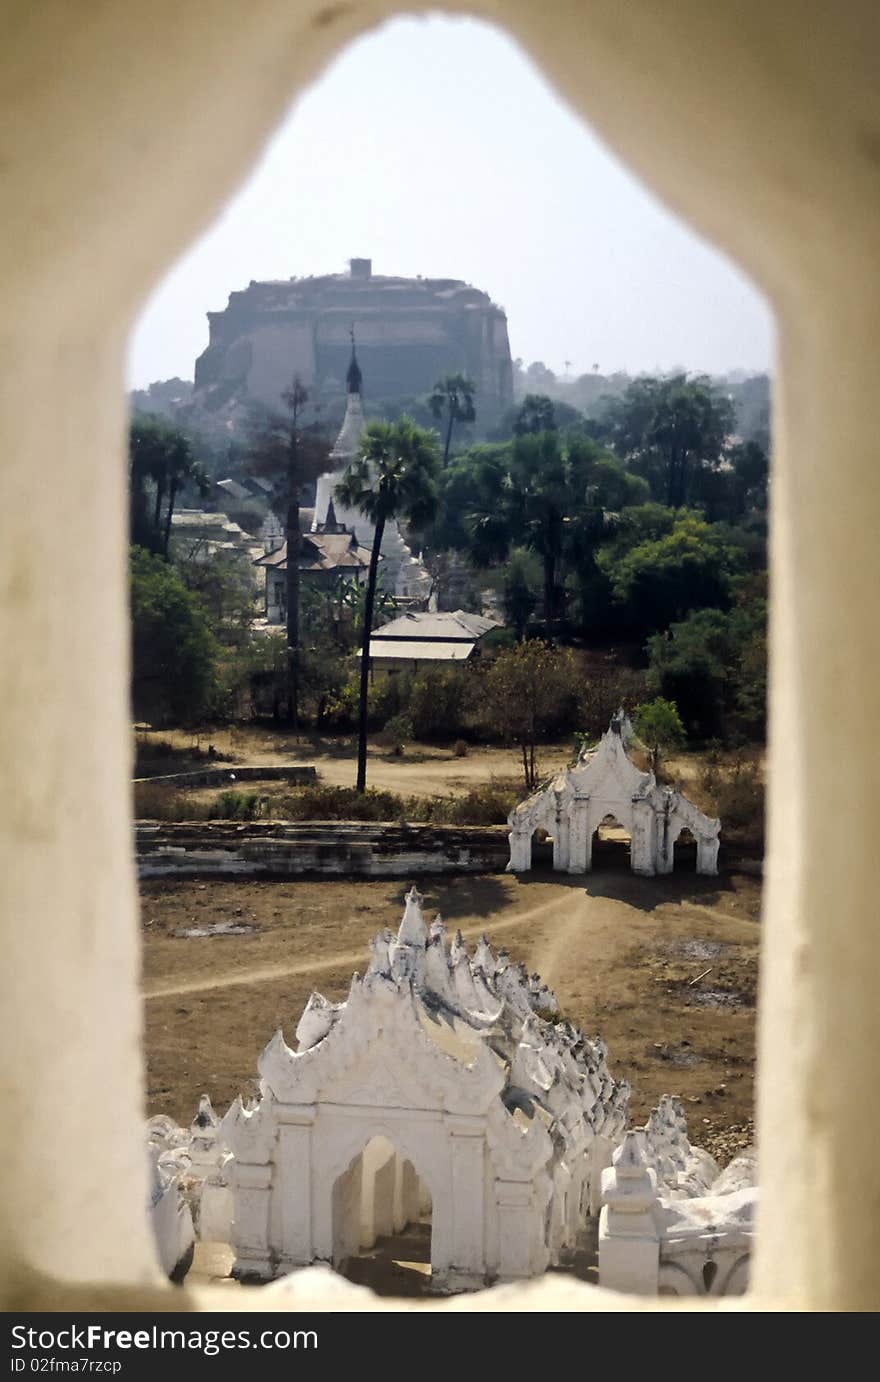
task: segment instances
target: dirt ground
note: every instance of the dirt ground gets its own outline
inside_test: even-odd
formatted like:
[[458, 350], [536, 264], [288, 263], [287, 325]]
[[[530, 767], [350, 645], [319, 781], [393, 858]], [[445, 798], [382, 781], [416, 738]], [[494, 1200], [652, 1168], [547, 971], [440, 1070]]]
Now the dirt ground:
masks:
[[[347, 736], [303, 736], [297, 743], [277, 731], [258, 726], [233, 727], [195, 733], [176, 729], [137, 733], [140, 753], [148, 754], [153, 743], [171, 744], [180, 755], [197, 748], [204, 752], [212, 744], [220, 756], [217, 767], [240, 765], [314, 765], [320, 781], [331, 786], [355, 786], [356, 774], [356, 740]], [[368, 785], [408, 796], [459, 795], [491, 781], [521, 789], [521, 765], [517, 751], [509, 747], [470, 745], [466, 757], [457, 757], [450, 746], [413, 743], [399, 756], [376, 744], [368, 746]], [[710, 805], [702, 800], [698, 779], [705, 756], [696, 752], [671, 755], [663, 762], [664, 779], [677, 782], [700, 805]], [[572, 737], [538, 747], [539, 772], [543, 778], [563, 768], [571, 761], [574, 750]], [[289, 790], [286, 784], [262, 784], [250, 782], [247, 789], [265, 791], [270, 797]], [[161, 771], [170, 773], [197, 766], [193, 763], [169, 761], [161, 766]], [[216, 798], [218, 787], [189, 790], [194, 799]]]
[[[471, 942], [483, 931], [553, 986], [564, 1014], [608, 1043], [610, 1068], [633, 1085], [631, 1112], [640, 1121], [663, 1092], [684, 1097], [692, 1137], [724, 1160], [751, 1139], [760, 886], [756, 878], [735, 872], [708, 879], [683, 871], [666, 878], [646, 879], [627, 873], [624, 860], [611, 857], [586, 877], [489, 875], [430, 878], [419, 881], [429, 912], [440, 911], [451, 931], [458, 927]], [[141, 884], [149, 1110], [189, 1122], [201, 1093], [208, 1090], [221, 1113], [237, 1093], [255, 1093], [257, 1055], [279, 1025], [291, 1044], [302, 1007], [314, 987], [337, 1002], [346, 995], [353, 971], [366, 968], [368, 939], [381, 927], [397, 925], [407, 884], [400, 881], [325, 879], [288, 881], [146, 881]]]

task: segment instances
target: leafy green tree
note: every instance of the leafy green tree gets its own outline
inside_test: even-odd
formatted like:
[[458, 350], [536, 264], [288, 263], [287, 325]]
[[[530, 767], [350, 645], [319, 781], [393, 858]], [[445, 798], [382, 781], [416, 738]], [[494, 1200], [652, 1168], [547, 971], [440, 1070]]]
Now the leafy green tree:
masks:
[[[369, 592], [368, 587], [351, 578], [340, 587], [340, 596], [342, 607], [349, 615], [353, 633], [361, 638], [366, 620], [366, 611]], [[378, 568], [373, 599], [372, 617], [374, 626], [390, 621], [398, 612], [399, 606], [394, 594], [385, 589], [383, 571]]]
[[467, 376], [459, 373], [445, 376], [437, 381], [434, 386], [428, 401], [432, 414], [439, 422], [445, 414], [447, 421], [443, 455], [443, 468], [448, 465], [453, 429], [456, 422], [472, 423], [476, 417], [474, 401], [476, 386]]
[[548, 395], [527, 394], [515, 412], [512, 427], [513, 434], [517, 436], [557, 430], [557, 423], [554, 402]]
[[350, 464], [335, 491], [336, 497], [343, 506], [359, 510], [373, 525], [374, 533], [366, 592], [360, 668], [357, 788], [362, 794], [366, 789], [367, 726], [370, 664], [369, 653], [380, 551], [386, 523], [398, 517], [415, 530], [422, 530], [433, 519], [437, 503], [436, 477], [437, 463], [436, 440], [434, 433], [419, 428], [406, 416], [396, 423], [370, 422], [363, 431], [358, 454]]
[[716, 388], [708, 377], [680, 374], [661, 378], [645, 377], [634, 380], [620, 398], [609, 401], [603, 420], [605, 436], [617, 453], [650, 482], [654, 496], [672, 508], [685, 507], [691, 499], [695, 473], [702, 468], [717, 468], [721, 463], [728, 438], [734, 432], [735, 414], [731, 400]]
[[703, 607], [726, 607], [731, 603], [733, 577], [740, 566], [737, 551], [725, 543], [701, 517], [684, 511], [675, 517], [671, 530], [659, 539], [642, 541], [620, 558], [611, 549], [600, 553], [598, 561], [610, 578], [614, 599], [623, 606], [626, 620], [632, 629], [646, 633], [665, 628], [673, 621], [683, 619], [690, 610]]
[[634, 713], [634, 726], [638, 736], [649, 751], [652, 768], [655, 774], [659, 774], [662, 751], [682, 745], [685, 741], [685, 731], [674, 702], [658, 697], [652, 701], [637, 706]]
[[539, 772], [536, 757], [537, 745], [570, 726], [576, 712], [580, 678], [571, 650], [553, 649], [540, 640], [526, 640], [499, 654], [489, 667], [482, 682], [481, 693], [484, 714], [497, 732], [520, 750], [525, 789], [532, 792], [538, 784]]
[[528, 393], [520, 404], [503, 418], [499, 434], [516, 436], [555, 430], [568, 432], [582, 429], [585, 421], [583, 414], [576, 408], [565, 402], [547, 395]]
[[188, 590], [199, 598], [211, 621], [212, 631], [220, 642], [232, 646], [241, 646], [248, 640], [255, 614], [256, 587], [253, 566], [249, 557], [240, 552], [220, 549], [205, 557], [199, 552], [187, 553], [176, 549], [174, 564]]
[[707, 739], [725, 735], [730, 722], [738, 723], [747, 734], [762, 736], [766, 713], [766, 601], [760, 596], [744, 591], [738, 604], [728, 612], [717, 609], [700, 609], [649, 639], [649, 685], [657, 694], [674, 701], [690, 736]]
[[209, 713], [217, 685], [218, 646], [210, 628], [208, 617], [199, 599], [187, 589], [177, 571], [157, 555], [139, 547], [132, 547], [130, 561], [130, 600], [132, 627], [132, 700], [135, 717], [159, 723], [200, 721]]
[[330, 447], [319, 419], [305, 423], [310, 394], [297, 374], [281, 396], [285, 409], [253, 408], [249, 422], [248, 448], [251, 472], [273, 483], [271, 506], [284, 523], [286, 550], [286, 626], [288, 657], [288, 719], [295, 731], [298, 723], [300, 639], [300, 564], [301, 542], [300, 511], [304, 489], [311, 486], [328, 468]]
[[563, 613], [565, 572], [573, 568], [587, 579], [592, 573], [597, 545], [617, 526], [614, 506], [621, 501], [635, 502], [644, 497], [645, 482], [626, 473], [622, 465], [589, 439], [560, 437], [559, 432], [549, 431], [518, 436], [509, 448], [494, 448], [478, 472], [468, 520], [471, 537], [470, 556], [477, 566], [489, 566], [504, 560], [514, 545], [530, 549], [541, 561], [543, 580], [543, 609], [547, 633], [555, 632]]
[[610, 589], [597, 564], [598, 550], [616, 533], [628, 506], [638, 506], [647, 496], [647, 483], [640, 477], [630, 474], [614, 459], [606, 454], [593, 442], [583, 440], [569, 446], [571, 505], [566, 521], [564, 560], [571, 573], [577, 591], [581, 627], [584, 632], [599, 631], [608, 623], [602, 616], [610, 607]]

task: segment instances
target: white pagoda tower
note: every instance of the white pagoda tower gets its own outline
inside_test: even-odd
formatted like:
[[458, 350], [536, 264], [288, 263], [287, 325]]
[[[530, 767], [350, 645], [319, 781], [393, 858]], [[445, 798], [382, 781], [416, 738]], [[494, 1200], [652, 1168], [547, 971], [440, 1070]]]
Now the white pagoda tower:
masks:
[[[365, 423], [361, 391], [362, 375], [357, 359], [352, 329], [352, 352], [347, 374], [347, 406], [342, 426], [330, 454], [332, 470], [320, 476], [317, 483], [312, 532], [325, 531], [330, 509], [335, 507], [335, 522], [353, 532], [361, 545], [371, 549], [375, 530], [369, 519], [358, 511], [346, 508], [334, 500], [334, 490], [347, 466], [356, 454]], [[388, 593], [400, 598], [426, 599], [430, 593], [431, 579], [421, 560], [415, 557], [401, 536], [396, 521], [392, 520], [385, 525], [381, 550], [384, 585]]]

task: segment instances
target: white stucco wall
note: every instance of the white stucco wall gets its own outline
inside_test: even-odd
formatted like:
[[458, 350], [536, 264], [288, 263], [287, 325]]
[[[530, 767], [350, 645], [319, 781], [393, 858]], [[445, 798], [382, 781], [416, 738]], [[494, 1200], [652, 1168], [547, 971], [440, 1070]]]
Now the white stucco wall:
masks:
[[[0, 1206], [0, 1291], [6, 1306], [95, 1308], [103, 1283], [122, 1282], [113, 1302], [146, 1306], [159, 1276], [141, 1209], [147, 1184], [139, 1136], [143, 1083], [134, 879], [131, 859], [126, 655], [123, 358], [132, 318], [164, 271], [207, 225], [252, 166], [288, 104], [348, 38], [396, 10], [389, 3], [253, 0], [244, 23], [239, 0], [191, 5], [154, 0], [148, 21], [126, 0], [87, 7], [37, 0], [13, 7], [0, 58], [0, 148], [4, 169], [0, 429], [4, 501], [0, 508], [0, 633], [5, 650], [0, 695], [0, 780], [16, 785], [0, 801], [0, 865], [5, 886], [0, 1008], [8, 1084]], [[461, 9], [504, 23], [611, 148], [674, 208], [754, 276], [778, 311], [779, 352], [773, 488], [769, 851], [760, 1017], [758, 1106], [763, 1196], [751, 1299], [816, 1309], [877, 1307], [876, 1210], [849, 1188], [873, 1184], [880, 1104], [865, 1097], [880, 1039], [876, 913], [878, 803], [871, 746], [879, 739], [880, 628], [865, 601], [880, 585], [880, 489], [874, 401], [880, 321], [880, 92], [875, 76], [880, 13], [872, 0], [731, 0], [723, 6], [683, 0], [672, 7], [641, 0], [479, 0]], [[633, 1308], [559, 1279], [469, 1303], [467, 1308]], [[338, 1308], [345, 1292], [310, 1274], [293, 1287], [297, 1304]], [[295, 1299], [271, 1287], [260, 1308]], [[69, 1294], [48, 1279], [94, 1283]], [[198, 1300], [230, 1308], [229, 1296], [206, 1293]], [[860, 1109], [859, 1138], [849, 1136], [853, 1108]]]

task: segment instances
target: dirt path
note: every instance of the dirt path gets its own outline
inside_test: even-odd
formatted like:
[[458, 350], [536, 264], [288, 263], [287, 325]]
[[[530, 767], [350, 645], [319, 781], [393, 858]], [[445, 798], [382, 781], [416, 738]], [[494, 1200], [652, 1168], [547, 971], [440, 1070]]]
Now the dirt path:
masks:
[[[363, 946], [357, 950], [341, 952], [319, 959], [292, 964], [278, 964], [266, 967], [253, 967], [245, 970], [198, 980], [158, 987], [144, 986], [144, 998], [149, 1000], [227, 988], [238, 985], [251, 985], [301, 975], [330, 971], [351, 966], [355, 969], [364, 967], [365, 953]], [[474, 939], [484, 932], [493, 936], [562, 911], [570, 899], [560, 896], [529, 910], [504, 919], [480, 922], [458, 928], [465, 939]]]

